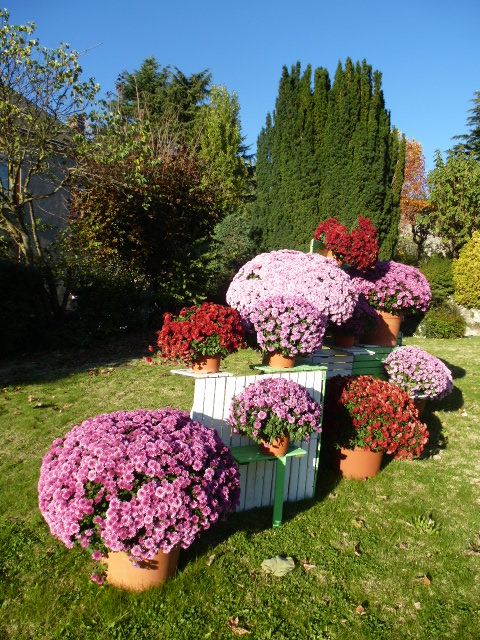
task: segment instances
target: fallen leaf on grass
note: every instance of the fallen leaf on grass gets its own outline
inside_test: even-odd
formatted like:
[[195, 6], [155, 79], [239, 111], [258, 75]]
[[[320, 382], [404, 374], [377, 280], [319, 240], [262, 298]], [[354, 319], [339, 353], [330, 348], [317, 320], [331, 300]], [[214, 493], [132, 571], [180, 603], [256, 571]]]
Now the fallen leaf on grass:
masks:
[[67, 409], [72, 407], [74, 405], [70, 403], [63, 405], [63, 409]]
[[228, 621], [228, 625], [230, 629], [235, 635], [239, 636], [248, 635], [252, 632], [248, 630], [239, 626], [239, 618], [237, 617]]
[[425, 573], [424, 575], [416, 577], [415, 580], [415, 581], [420, 582], [424, 582], [422, 583], [426, 586], [429, 586], [431, 583], [431, 581]]
[[300, 564], [306, 572], [308, 572], [316, 568], [316, 565], [314, 564], [310, 564], [305, 560], [301, 562], [300, 563]]
[[414, 602], [413, 604], [415, 609], [418, 610], [422, 609], [421, 608], [421, 606], [420, 602]]
[[335, 493], [331, 493], [328, 495], [329, 499], [335, 499], [337, 498], [337, 494]]
[[40, 408], [44, 406], [42, 402], [37, 402], [34, 406], [33, 408], [35, 409], [36, 408]]
[[213, 555], [210, 555], [206, 563], [207, 566], [210, 567], [215, 559], [215, 554], [211, 554]]
[[359, 605], [355, 610], [356, 613], [361, 616], [366, 614], [364, 607], [361, 605]]
[[358, 542], [354, 547], [354, 552], [355, 556], [360, 557], [362, 556], [362, 552], [360, 549], [360, 545]]
[[363, 521], [354, 519], [352, 521], [353, 526], [359, 529], [363, 527], [364, 523]]

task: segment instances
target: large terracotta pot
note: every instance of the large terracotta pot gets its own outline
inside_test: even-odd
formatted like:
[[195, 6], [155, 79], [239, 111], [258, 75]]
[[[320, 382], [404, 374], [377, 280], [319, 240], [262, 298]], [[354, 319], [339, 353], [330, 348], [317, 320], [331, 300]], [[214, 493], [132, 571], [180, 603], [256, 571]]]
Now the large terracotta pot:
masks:
[[269, 366], [273, 368], [285, 368], [285, 369], [294, 367], [296, 358], [295, 356], [291, 357], [286, 357], [279, 353], [275, 353], [270, 355], [268, 361]]
[[266, 441], [262, 440], [259, 446], [261, 452], [266, 455], [277, 457], [282, 457], [287, 453], [289, 446], [290, 441], [290, 437], [286, 435], [284, 437], [275, 439], [272, 443], [267, 443]]
[[369, 345], [375, 346], [392, 347], [396, 347], [402, 319], [402, 314], [392, 314], [382, 311], [377, 311], [379, 318], [379, 323], [376, 331], [363, 337], [363, 343]]
[[126, 590], [139, 592], [154, 587], [160, 586], [166, 582], [175, 573], [178, 563], [180, 547], [175, 547], [172, 551], [166, 554], [159, 551], [153, 560], [149, 561], [140, 561], [136, 567], [125, 552], [110, 552], [106, 560], [107, 566], [107, 582], [112, 585]]
[[354, 346], [355, 338], [354, 334], [344, 331], [340, 330], [333, 330], [333, 340], [334, 346], [345, 348], [350, 348]]
[[192, 368], [194, 373], [201, 373], [205, 374], [214, 373], [218, 373], [220, 368], [221, 355], [210, 357], [205, 357], [199, 358], [194, 361]]
[[354, 449], [340, 449], [339, 462], [339, 469], [342, 476], [347, 478], [363, 480], [376, 476], [380, 469], [384, 452], [373, 452], [357, 447]]

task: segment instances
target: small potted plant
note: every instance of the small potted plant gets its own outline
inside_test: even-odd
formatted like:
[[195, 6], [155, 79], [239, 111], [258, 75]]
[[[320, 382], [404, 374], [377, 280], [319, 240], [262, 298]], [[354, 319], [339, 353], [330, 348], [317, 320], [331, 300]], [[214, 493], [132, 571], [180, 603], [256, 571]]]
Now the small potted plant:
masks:
[[379, 315], [366, 301], [364, 297], [360, 294], [352, 316], [346, 322], [339, 326], [335, 325], [331, 325], [331, 329], [333, 334], [334, 345], [341, 347], [348, 348], [353, 346], [355, 341], [355, 337], [374, 332], [377, 328], [379, 321]]
[[390, 381], [412, 396], [421, 416], [424, 410], [427, 399], [439, 400], [450, 394], [453, 390], [453, 381], [451, 372], [442, 361], [418, 347], [414, 346], [405, 346], [394, 351], [385, 359], [384, 366]]
[[300, 296], [278, 295], [268, 298], [264, 298], [259, 301], [255, 310], [248, 316], [255, 330], [258, 345], [262, 353], [269, 358], [269, 366], [279, 368], [289, 368], [294, 366], [296, 356], [300, 354], [307, 355], [321, 347], [326, 325], [326, 318], [309, 303]]
[[307, 254], [299, 251], [282, 250], [258, 255], [242, 267], [232, 280], [226, 295], [227, 303], [238, 310], [244, 321], [249, 322], [249, 315], [256, 310], [261, 299], [278, 295], [299, 296], [308, 302], [331, 322], [340, 324], [350, 318], [353, 312], [358, 296], [350, 277], [345, 273], [331, 260], [326, 260], [317, 254]]
[[325, 403], [324, 430], [322, 440], [327, 450], [338, 449], [340, 456], [336, 458], [341, 474], [347, 477], [362, 479], [375, 476], [380, 468], [383, 454], [391, 455], [396, 459], [407, 459], [419, 456], [423, 450], [429, 435], [425, 424], [421, 423], [418, 418], [418, 412], [410, 396], [404, 391], [392, 383], [368, 376], [336, 376], [327, 381]]
[[249, 436], [252, 440], [260, 445], [260, 449], [265, 455], [282, 456], [287, 452], [290, 441], [308, 441], [311, 432], [321, 433], [322, 406], [312, 399], [304, 387], [286, 378], [271, 378], [265, 376], [250, 384], [239, 394], [233, 398], [230, 410], [230, 424], [234, 433], [238, 433]]
[[[218, 373], [221, 358], [235, 352], [240, 348], [246, 347], [244, 330], [239, 313], [233, 308], [213, 303], [205, 303], [200, 306], [194, 306], [182, 309], [177, 317], [169, 313], [164, 313], [164, 322], [161, 330], [157, 332], [158, 356], [167, 360], [178, 362], [182, 362], [188, 366], [192, 366], [194, 373]], [[153, 347], [149, 347], [150, 351], [154, 351]], [[146, 360], [151, 363], [151, 359]]]
[[375, 334], [365, 335], [364, 343], [382, 346], [396, 346], [403, 314], [412, 312], [426, 312], [431, 304], [431, 293], [429, 283], [423, 274], [414, 267], [391, 261], [389, 262], [378, 262], [373, 270], [367, 273], [361, 273], [357, 270], [349, 270], [358, 295], [363, 295], [370, 306], [374, 308], [379, 314], [379, 324]]
[[378, 259], [379, 248], [376, 237], [376, 230], [371, 224], [369, 219], [359, 216], [358, 225], [350, 235], [344, 225], [339, 222], [337, 218], [332, 218], [320, 224], [317, 228], [314, 235], [315, 240], [319, 241], [323, 236], [327, 251], [326, 256], [335, 258], [339, 264], [347, 263], [349, 266], [354, 267], [360, 271], [368, 271], [374, 267]]
[[102, 564], [91, 579], [101, 585], [106, 577], [103, 562], [107, 564], [106, 576], [109, 583], [128, 589], [140, 591], [163, 583], [175, 570], [180, 548], [188, 548], [198, 535], [235, 508], [239, 499], [239, 474], [228, 447], [222, 443], [216, 431], [191, 420], [188, 414], [169, 408], [153, 411], [120, 412], [91, 418], [76, 426], [62, 438], [55, 440], [42, 462], [38, 487], [40, 510], [52, 533], [69, 548], [76, 544], [91, 551], [93, 559]]

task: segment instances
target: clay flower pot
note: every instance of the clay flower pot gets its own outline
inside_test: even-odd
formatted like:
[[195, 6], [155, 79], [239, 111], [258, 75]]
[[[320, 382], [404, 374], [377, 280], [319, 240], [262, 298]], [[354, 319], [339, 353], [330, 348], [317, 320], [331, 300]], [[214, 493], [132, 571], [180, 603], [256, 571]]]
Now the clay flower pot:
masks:
[[175, 574], [177, 568], [180, 550], [180, 547], [176, 547], [168, 553], [158, 552], [154, 559], [150, 561], [140, 561], [135, 565], [127, 554], [123, 552], [110, 552], [107, 557], [106, 561], [107, 567], [107, 582], [112, 585], [126, 590], [138, 592], [144, 591], [150, 588], [160, 586], [166, 582], [169, 578]]
[[193, 362], [192, 368], [194, 373], [200, 373], [205, 374], [218, 373], [220, 368], [221, 355], [217, 355], [212, 357], [201, 357], [197, 359]]
[[384, 311], [377, 311], [379, 318], [379, 322], [376, 331], [363, 337], [363, 343], [369, 345], [376, 346], [393, 347], [397, 346], [398, 337], [402, 320], [402, 314], [391, 314]]
[[355, 338], [354, 334], [340, 330], [333, 330], [333, 342], [335, 346], [342, 348], [350, 348], [354, 346]]
[[424, 412], [426, 407], [427, 397], [426, 395], [414, 395], [412, 397], [415, 407], [417, 408], [419, 417], [421, 417], [422, 416]]
[[295, 365], [296, 356], [288, 357], [284, 356], [280, 353], [274, 353], [268, 357], [268, 365], [273, 368], [284, 369], [293, 368]]
[[280, 457], [284, 456], [287, 452], [289, 447], [290, 442], [290, 438], [287, 434], [284, 437], [275, 439], [272, 443], [268, 443], [262, 439], [259, 446], [260, 450], [263, 454], [276, 457]]
[[339, 471], [343, 477], [352, 479], [365, 480], [376, 476], [380, 469], [383, 456], [383, 451], [375, 452], [356, 447], [355, 449], [340, 449], [339, 456]]

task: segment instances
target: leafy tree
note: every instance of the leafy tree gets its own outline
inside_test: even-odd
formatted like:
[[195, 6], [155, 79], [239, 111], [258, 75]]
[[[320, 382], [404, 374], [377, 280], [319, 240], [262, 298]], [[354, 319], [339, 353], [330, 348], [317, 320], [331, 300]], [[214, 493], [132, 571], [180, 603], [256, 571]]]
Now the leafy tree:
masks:
[[246, 150], [243, 144], [239, 115], [240, 109], [237, 96], [235, 92], [230, 96], [225, 86], [213, 86], [210, 92], [210, 102], [203, 112], [199, 138], [199, 155], [207, 164], [209, 169], [204, 178], [204, 184], [213, 183], [218, 185], [222, 193], [222, 210], [227, 211], [233, 211], [248, 195], [251, 190], [249, 177], [244, 155]]
[[462, 249], [460, 250], [458, 258], [453, 264], [453, 277], [455, 292], [454, 296], [457, 303], [469, 308], [480, 308], [480, 280], [477, 275], [480, 271], [480, 231], [476, 231]]
[[152, 123], [140, 114], [131, 122], [125, 120], [121, 114], [108, 115], [97, 124], [92, 137], [86, 137], [76, 156], [77, 168], [75, 182], [72, 187], [72, 212], [70, 226], [72, 245], [83, 260], [94, 258], [107, 270], [119, 270], [146, 286], [153, 300], [164, 309], [195, 302], [205, 293], [207, 278], [205, 266], [209, 242], [222, 211], [222, 195], [211, 182], [206, 186], [203, 179], [207, 167], [194, 151], [181, 143], [169, 127], [169, 120]]
[[417, 261], [420, 261], [428, 235], [431, 230], [431, 222], [428, 214], [432, 208], [428, 199], [428, 182], [425, 169], [425, 159], [420, 142], [413, 140], [406, 140], [404, 179], [401, 194], [401, 218], [411, 229], [413, 241], [417, 249]]
[[435, 168], [429, 175], [430, 198], [433, 209], [429, 216], [435, 227], [436, 233], [440, 236], [450, 258], [456, 258], [459, 251], [476, 230], [480, 230], [480, 163], [471, 156], [463, 154], [450, 155], [445, 163], [437, 150]]
[[454, 139], [460, 140], [464, 141], [454, 146], [453, 151], [454, 154], [463, 153], [470, 154], [478, 161], [480, 161], [480, 91], [476, 91], [472, 100], [473, 106], [469, 111], [470, 115], [467, 120], [467, 125], [470, 130], [468, 133], [455, 136]]
[[257, 164], [258, 195], [255, 210], [264, 249], [288, 248], [305, 250], [319, 222], [335, 215], [349, 230], [356, 225], [359, 215], [370, 218], [377, 229], [384, 259], [391, 257], [396, 243], [400, 210], [400, 193], [403, 179], [404, 141], [390, 125], [390, 114], [386, 111], [381, 84], [381, 75], [364, 62], [353, 64], [349, 58], [344, 68], [339, 63], [332, 86], [326, 69], [315, 69], [312, 88], [312, 70], [308, 65], [302, 75], [299, 62], [289, 70], [284, 66], [273, 116], [268, 115], [266, 125], [258, 139]]
[[49, 313], [57, 318], [61, 316], [66, 303], [66, 294], [61, 302], [57, 295], [57, 284], [50, 254], [41, 235], [42, 229], [40, 207], [48, 208], [50, 199], [65, 188], [71, 173], [71, 159], [75, 141], [75, 129], [82, 124], [82, 116], [87, 105], [96, 96], [97, 88], [92, 79], [86, 82], [80, 82], [81, 69], [78, 63], [78, 54], [62, 44], [56, 49], [43, 48], [33, 36], [36, 26], [32, 23], [22, 26], [10, 25], [8, 12], [0, 9], [0, 162], [6, 166], [6, 179], [0, 182], [0, 232], [12, 245], [19, 260], [26, 265], [38, 268], [43, 276], [42, 296]]

